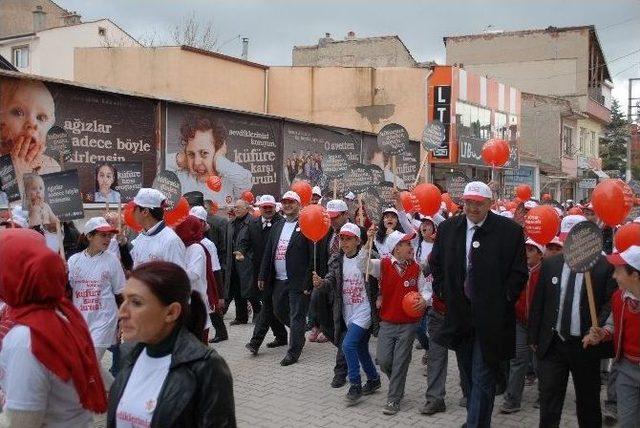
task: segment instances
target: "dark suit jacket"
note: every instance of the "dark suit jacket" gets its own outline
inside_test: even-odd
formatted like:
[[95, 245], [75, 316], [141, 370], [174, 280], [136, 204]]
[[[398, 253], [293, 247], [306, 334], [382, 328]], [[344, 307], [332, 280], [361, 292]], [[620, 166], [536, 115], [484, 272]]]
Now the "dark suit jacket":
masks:
[[238, 248], [249, 261], [253, 270], [254, 286], [257, 290], [257, 281], [266, 245], [271, 229], [284, 220], [280, 214], [276, 213], [270, 222], [272, 227], [263, 228], [262, 217], [255, 218], [251, 219], [239, 239]]
[[[312, 288], [313, 254], [313, 242], [308, 239], [302, 234], [298, 223], [292, 234], [285, 256], [288, 281], [290, 290], [303, 291], [310, 291]], [[272, 227], [266, 244], [262, 262], [258, 279], [265, 281], [265, 287], [272, 287], [275, 281], [275, 255], [281, 233], [285, 222], [283, 221]]]
[[464, 285], [466, 274], [466, 236], [467, 222], [465, 214], [448, 219], [439, 226], [437, 234], [429, 261], [434, 280], [433, 284], [434, 292], [445, 301], [447, 308], [443, 326], [435, 338], [437, 342], [450, 349], [456, 349], [464, 339], [476, 335], [479, 339], [485, 360], [493, 363], [503, 361], [513, 357], [515, 346], [515, 304], [528, 277], [523, 230], [518, 224], [511, 220], [489, 212], [482, 227], [476, 231], [473, 240], [479, 243], [479, 248], [470, 247], [473, 269], [473, 294], [471, 303], [464, 294]]
[[207, 222], [210, 227], [207, 236], [216, 246], [217, 251], [222, 270], [224, 271], [226, 267], [226, 236], [228, 220], [218, 215], [208, 215]]
[[[225, 287], [225, 299], [229, 299], [230, 289], [233, 278], [232, 274], [233, 270], [237, 273], [242, 297], [247, 298], [255, 297], [257, 293], [257, 289], [254, 285], [254, 271], [251, 258], [246, 258], [241, 261], [235, 260], [234, 251], [242, 251], [240, 244], [248, 226], [253, 219], [248, 213], [240, 222], [232, 221], [228, 222], [226, 236], [226, 264]], [[234, 226], [239, 228], [234, 239]]]
[[[529, 318], [528, 343], [537, 346], [537, 354], [539, 358], [544, 358], [552, 342], [559, 313], [559, 308], [561, 289], [561, 280], [564, 258], [563, 254], [559, 254], [543, 261], [538, 282], [533, 300]], [[592, 284], [596, 309], [600, 326], [604, 324], [610, 312], [610, 300], [612, 295], [617, 288], [617, 282], [612, 278], [613, 268], [602, 255], [591, 271]], [[581, 336], [586, 335], [591, 327], [591, 321], [585, 280], [582, 288], [580, 304], [580, 314]], [[606, 358], [602, 353], [612, 352], [612, 348], [601, 347], [589, 347], [586, 352]], [[557, 278], [555, 285], [553, 278]]]

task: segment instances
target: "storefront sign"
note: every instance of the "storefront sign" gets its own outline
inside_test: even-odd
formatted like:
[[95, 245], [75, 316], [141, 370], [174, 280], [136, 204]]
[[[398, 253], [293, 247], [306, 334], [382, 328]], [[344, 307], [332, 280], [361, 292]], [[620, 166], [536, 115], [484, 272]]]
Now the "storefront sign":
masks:
[[444, 127], [444, 139], [439, 148], [435, 148], [433, 151], [433, 157], [437, 159], [446, 159], [449, 157], [450, 149], [450, 135], [451, 113], [451, 86], [435, 86], [433, 118], [441, 123]]

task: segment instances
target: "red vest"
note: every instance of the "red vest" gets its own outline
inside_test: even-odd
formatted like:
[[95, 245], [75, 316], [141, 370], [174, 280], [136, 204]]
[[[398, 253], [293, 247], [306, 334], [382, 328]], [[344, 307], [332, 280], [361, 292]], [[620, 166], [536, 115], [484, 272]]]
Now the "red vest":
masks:
[[515, 308], [516, 318], [518, 322], [525, 326], [528, 324], [529, 313], [537, 285], [540, 272], [540, 264], [534, 270], [530, 271], [529, 278], [516, 303]]
[[614, 326], [614, 331], [613, 336], [616, 353], [616, 359], [623, 357], [636, 364], [640, 364], [640, 304], [635, 310], [630, 307], [629, 299], [623, 299], [624, 290], [618, 289], [611, 298]]
[[415, 262], [411, 262], [405, 270], [402, 277], [388, 256], [381, 259], [380, 292], [382, 296], [382, 304], [380, 310], [380, 317], [383, 321], [395, 324], [405, 324], [418, 322], [421, 317], [416, 318], [406, 315], [402, 307], [402, 301], [404, 296], [411, 291], [419, 292], [418, 285], [418, 280], [420, 273], [420, 266]]

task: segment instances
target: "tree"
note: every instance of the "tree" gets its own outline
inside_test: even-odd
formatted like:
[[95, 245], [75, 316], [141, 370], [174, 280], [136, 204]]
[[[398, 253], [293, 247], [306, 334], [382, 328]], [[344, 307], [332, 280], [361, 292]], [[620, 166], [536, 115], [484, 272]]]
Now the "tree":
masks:
[[627, 146], [630, 136], [630, 124], [623, 113], [617, 100], [613, 98], [611, 113], [611, 121], [606, 127], [604, 136], [600, 141], [600, 157], [602, 158], [603, 170], [615, 170], [620, 171], [620, 176], [624, 177], [626, 168]]
[[180, 23], [176, 24], [171, 30], [171, 36], [174, 43], [180, 45], [185, 45], [201, 49], [216, 52], [219, 48], [217, 35], [215, 34], [213, 22], [209, 20], [202, 22], [197, 19], [195, 12], [192, 12], [183, 18]]

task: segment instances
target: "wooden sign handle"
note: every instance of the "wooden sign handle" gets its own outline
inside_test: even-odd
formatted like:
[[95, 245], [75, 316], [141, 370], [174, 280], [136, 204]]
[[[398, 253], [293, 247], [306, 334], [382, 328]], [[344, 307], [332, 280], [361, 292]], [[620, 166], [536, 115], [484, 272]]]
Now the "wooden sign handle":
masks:
[[393, 176], [393, 188], [394, 192], [397, 191], [396, 178], [397, 174], [396, 157], [394, 154], [391, 159], [392, 170]]
[[59, 253], [62, 259], [66, 260], [63, 242], [62, 228], [62, 224], [58, 219], [56, 222], [56, 231], [59, 247]]
[[427, 152], [424, 157], [422, 161], [420, 166], [413, 184], [414, 187], [418, 184], [422, 171], [428, 161], [429, 156], [429, 152]]
[[363, 210], [362, 199], [362, 194], [358, 194], [357, 198], [358, 198], [359, 215], [358, 216], [359, 225], [363, 227], [364, 227], [365, 223]]
[[591, 319], [593, 328], [598, 326], [598, 321], [593, 291], [592, 282], [591, 278], [590, 271], [586, 271], [584, 274], [586, 282], [588, 300]]
[[335, 177], [333, 180], [333, 199], [337, 199], [337, 180]]
[[121, 233], [122, 225], [122, 205], [121, 200], [118, 201], [117, 212], [117, 228]]
[[367, 258], [366, 263], [365, 278], [365, 282], [369, 281], [368, 280], [370, 267], [370, 262], [372, 250], [373, 242], [374, 237], [371, 237], [368, 242], [367, 245], [368, 249], [367, 250]]

